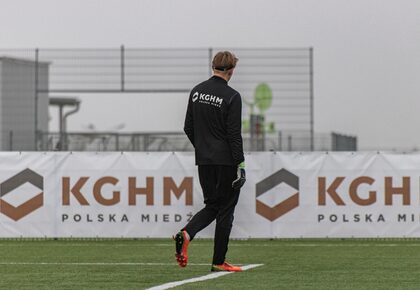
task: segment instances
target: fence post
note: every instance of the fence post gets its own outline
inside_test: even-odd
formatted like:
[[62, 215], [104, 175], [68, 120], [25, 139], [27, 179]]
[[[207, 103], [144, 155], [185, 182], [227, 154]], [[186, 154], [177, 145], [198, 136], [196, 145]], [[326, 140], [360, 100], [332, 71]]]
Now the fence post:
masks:
[[278, 133], [278, 151], [282, 151], [282, 133], [280, 130]]
[[288, 135], [288, 151], [292, 151], [292, 136], [290, 135]]
[[37, 150], [37, 141], [38, 123], [38, 102], [39, 80], [38, 82], [39, 77], [38, 73], [39, 57], [39, 50], [37, 47], [35, 50], [35, 88], [34, 111], [34, 138], [34, 150]]
[[313, 68], [313, 47], [310, 47], [310, 52], [309, 50], [310, 58], [310, 151], [314, 151], [314, 86], [313, 73], [314, 75]]
[[208, 50], [209, 56], [208, 54], [209, 60], [209, 76], [212, 76], [213, 73], [212, 68], [213, 51], [213, 48], [209, 48], [209, 52]]
[[116, 145], [116, 151], [120, 151], [119, 148], [119, 134], [117, 133], [115, 133], [115, 135], [116, 141], [115, 139]]
[[143, 145], [144, 143], [143, 147], [143, 150], [147, 152], [149, 149], [149, 134], [144, 134], [143, 137], [143, 143], [144, 141]]
[[13, 151], [13, 132], [11, 129], [9, 132], [9, 150], [12, 151]]
[[332, 142], [331, 147], [331, 151], [338, 151], [338, 134], [335, 134], [333, 131], [331, 134], [332, 139], [331, 137]]
[[121, 45], [120, 51], [121, 67], [121, 91], [124, 92], [125, 88], [125, 61], [124, 63], [125, 57], [125, 50], [124, 45]]

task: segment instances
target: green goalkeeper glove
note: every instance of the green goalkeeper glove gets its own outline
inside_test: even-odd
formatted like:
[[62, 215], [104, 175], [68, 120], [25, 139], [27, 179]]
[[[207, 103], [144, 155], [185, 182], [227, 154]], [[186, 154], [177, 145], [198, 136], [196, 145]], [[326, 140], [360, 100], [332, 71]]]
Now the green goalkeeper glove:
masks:
[[243, 162], [239, 164], [237, 170], [237, 177], [232, 183], [232, 188], [236, 190], [239, 190], [244, 184], [246, 180], [245, 165], [245, 163]]

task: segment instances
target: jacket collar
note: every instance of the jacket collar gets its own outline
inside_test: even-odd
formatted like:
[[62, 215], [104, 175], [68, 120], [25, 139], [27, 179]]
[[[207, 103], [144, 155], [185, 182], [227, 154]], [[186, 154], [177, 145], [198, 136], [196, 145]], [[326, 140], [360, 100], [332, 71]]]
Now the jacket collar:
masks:
[[218, 76], [213, 75], [210, 79], [213, 80], [227, 84], [228, 82], [224, 79]]

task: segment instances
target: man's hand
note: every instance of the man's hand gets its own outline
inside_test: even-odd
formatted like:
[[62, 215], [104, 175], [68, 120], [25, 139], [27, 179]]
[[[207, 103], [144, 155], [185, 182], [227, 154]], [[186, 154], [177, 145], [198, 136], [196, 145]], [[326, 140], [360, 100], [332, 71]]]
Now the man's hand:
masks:
[[232, 183], [232, 188], [236, 190], [239, 190], [244, 184], [246, 180], [245, 165], [245, 163], [243, 162], [239, 164], [237, 170], [237, 177]]

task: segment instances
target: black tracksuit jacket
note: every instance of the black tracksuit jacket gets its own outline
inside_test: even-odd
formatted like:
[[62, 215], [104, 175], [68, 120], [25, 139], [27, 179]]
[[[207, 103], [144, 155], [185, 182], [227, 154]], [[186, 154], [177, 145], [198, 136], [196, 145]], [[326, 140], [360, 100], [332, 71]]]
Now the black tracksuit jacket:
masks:
[[241, 123], [242, 103], [240, 94], [228, 85], [227, 81], [217, 76], [212, 76], [211, 78], [199, 84], [193, 88], [190, 94], [184, 127], [184, 131], [195, 148], [196, 165], [223, 165], [236, 166], [244, 161], [243, 144], [241, 133]]

